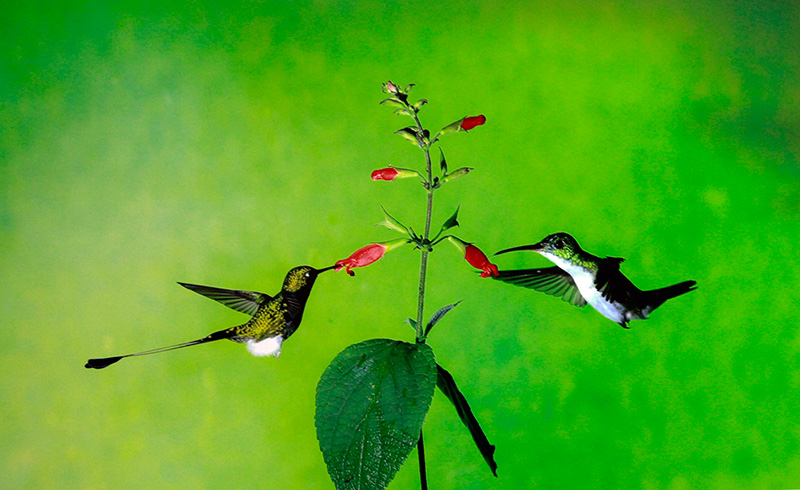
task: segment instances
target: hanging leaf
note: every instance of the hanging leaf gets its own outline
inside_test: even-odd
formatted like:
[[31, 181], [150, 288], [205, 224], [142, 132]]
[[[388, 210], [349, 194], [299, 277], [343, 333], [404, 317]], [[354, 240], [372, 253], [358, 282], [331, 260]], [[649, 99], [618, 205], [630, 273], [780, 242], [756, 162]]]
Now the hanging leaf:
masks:
[[447, 174], [447, 165], [446, 161], [445, 156], [440, 146], [440, 167], [442, 172], [442, 176]]
[[329, 474], [337, 489], [384, 489], [417, 443], [424, 419], [429, 409], [438, 376], [432, 348], [425, 344], [415, 344], [385, 339], [374, 339], [349, 346], [334, 359], [323, 374], [317, 388], [315, 419], [318, 439]]
[[443, 307], [436, 312], [431, 318], [427, 325], [424, 334], [426, 338], [433, 327], [445, 314], [458, 305], [461, 301]]
[[494, 476], [497, 477], [497, 465], [493, 457], [495, 450], [495, 446], [490, 444], [486, 436], [475, 418], [469, 405], [466, 399], [459, 390], [453, 378], [448, 371], [437, 364], [437, 386], [442, 393], [449, 399], [456, 409], [458, 415], [463, 423], [469, 431], [474, 441]]

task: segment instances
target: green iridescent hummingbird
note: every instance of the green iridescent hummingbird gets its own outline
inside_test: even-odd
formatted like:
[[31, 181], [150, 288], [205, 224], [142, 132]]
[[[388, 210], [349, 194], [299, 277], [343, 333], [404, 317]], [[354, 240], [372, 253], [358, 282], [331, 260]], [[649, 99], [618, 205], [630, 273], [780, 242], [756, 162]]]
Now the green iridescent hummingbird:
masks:
[[573, 305], [582, 307], [588, 304], [604, 316], [626, 328], [629, 321], [649, 318], [649, 314], [667, 300], [696, 289], [696, 281], [687, 281], [663, 288], [645, 291], [639, 289], [620, 272], [620, 265], [625, 259], [613, 257], [600, 258], [582, 250], [575, 239], [567, 233], [554, 233], [535, 244], [501, 250], [494, 255], [521, 250], [531, 250], [537, 252], [556, 264], [556, 267], [500, 271], [496, 280], [536, 290], [559, 297]]
[[281, 291], [273, 297], [263, 293], [251, 291], [226, 289], [183, 283], [178, 284], [225, 305], [237, 311], [251, 315], [250, 320], [243, 324], [215, 332], [198, 340], [121, 356], [91, 359], [86, 363], [85, 368], [102, 369], [124, 358], [154, 354], [223, 339], [247, 344], [248, 349], [254, 356], [265, 356], [272, 355], [279, 358], [282, 343], [292, 335], [300, 325], [305, 306], [317, 276], [321, 273], [335, 268], [335, 266], [318, 269], [307, 266], [300, 266], [290, 270], [285, 277]]

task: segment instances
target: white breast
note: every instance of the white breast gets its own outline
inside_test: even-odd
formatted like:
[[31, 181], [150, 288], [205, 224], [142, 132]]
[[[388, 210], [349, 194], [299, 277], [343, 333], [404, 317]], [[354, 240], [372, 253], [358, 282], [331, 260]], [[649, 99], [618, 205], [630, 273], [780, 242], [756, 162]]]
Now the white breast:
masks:
[[623, 314], [624, 308], [619, 303], [607, 301], [595, 287], [595, 277], [593, 273], [582, 267], [574, 264], [545, 251], [540, 253], [547, 258], [571, 276], [583, 298], [596, 310], [607, 318], [615, 322], [620, 323], [627, 320]]

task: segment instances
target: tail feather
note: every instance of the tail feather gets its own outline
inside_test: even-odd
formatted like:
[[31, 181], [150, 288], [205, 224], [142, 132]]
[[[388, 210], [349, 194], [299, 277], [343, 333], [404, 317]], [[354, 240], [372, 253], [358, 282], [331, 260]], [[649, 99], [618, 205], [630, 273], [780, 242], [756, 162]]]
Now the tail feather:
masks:
[[687, 293], [696, 289], [696, 281], [690, 280], [691, 281], [686, 281], [670, 286], [658, 289], [648, 291], [644, 291], [646, 307], [650, 312], [662, 304], [667, 300], [681, 295]]
[[215, 332], [203, 338], [197, 340], [149, 350], [126, 355], [103, 358], [97, 358], [89, 359], [85, 365], [86, 368], [93, 369], [103, 369], [125, 358], [154, 354], [182, 348], [200, 344], [223, 339], [231, 339], [235, 337], [235, 327]]

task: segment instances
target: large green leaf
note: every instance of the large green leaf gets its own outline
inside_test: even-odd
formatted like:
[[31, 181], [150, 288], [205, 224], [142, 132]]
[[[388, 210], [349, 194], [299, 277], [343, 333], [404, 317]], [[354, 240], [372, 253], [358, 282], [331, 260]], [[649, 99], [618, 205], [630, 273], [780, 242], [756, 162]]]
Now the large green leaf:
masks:
[[385, 339], [374, 339], [349, 346], [334, 359], [323, 374], [317, 388], [315, 421], [319, 443], [330, 475], [337, 489], [382, 489], [386, 487], [416, 444], [437, 383], [437, 369], [432, 349], [427, 344], [415, 344]]

